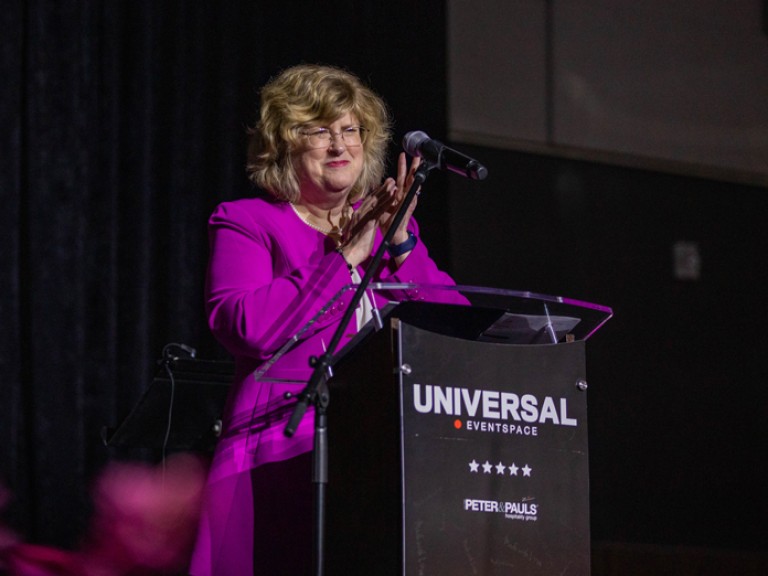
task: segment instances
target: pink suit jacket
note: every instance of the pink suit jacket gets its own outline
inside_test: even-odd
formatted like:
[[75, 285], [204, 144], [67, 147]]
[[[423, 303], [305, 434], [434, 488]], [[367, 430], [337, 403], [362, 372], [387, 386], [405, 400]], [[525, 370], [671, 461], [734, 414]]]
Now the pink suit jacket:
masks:
[[[352, 280], [347, 265], [329, 238], [305, 224], [287, 203], [255, 198], [220, 204], [210, 219], [210, 260], [207, 282], [207, 312], [212, 333], [235, 358], [236, 373], [223, 418], [224, 428], [213, 459], [190, 573], [199, 576], [226, 575], [251, 576], [254, 572], [253, 544], [256, 513], [252, 496], [251, 471], [262, 464], [289, 459], [312, 450], [314, 417], [309, 409], [293, 437], [288, 438], [282, 433], [295, 403], [295, 395], [301, 391], [311, 375], [308, 357], [322, 355], [354, 293], [347, 290], [278, 360], [273, 356]], [[420, 241], [399, 268], [386, 256], [374, 281], [453, 285], [451, 278], [439, 270]], [[376, 295], [378, 308], [388, 300], [422, 299], [425, 295], [401, 290], [398, 294]], [[357, 331], [354, 318], [347, 328], [341, 346]], [[267, 371], [256, 379], [253, 372], [274, 360]], [[296, 482], [303, 479], [275, 478], [275, 482]], [[419, 230], [413, 219], [408, 226], [415, 235]], [[379, 234], [375, 246], [382, 242]], [[290, 391], [294, 398], [285, 398]]]
[[[349, 270], [331, 240], [302, 221], [288, 203], [255, 198], [220, 204], [210, 219], [210, 262], [207, 281], [207, 310], [210, 326], [217, 339], [235, 357], [236, 375], [224, 417], [224, 430], [211, 473], [214, 480], [222, 475], [240, 472], [267, 462], [289, 458], [311, 450], [313, 431], [311, 413], [305, 417], [293, 438], [285, 438], [282, 430], [295, 400], [286, 400], [285, 392], [299, 393], [310, 376], [309, 356], [322, 354], [354, 293], [348, 291], [305, 332], [294, 346], [269, 368], [264, 378], [256, 381], [251, 375], [316, 315], [350, 280]], [[386, 255], [373, 281], [452, 285], [454, 280], [436, 267], [422, 241], [417, 243], [400, 268]], [[396, 294], [377, 295], [377, 306], [382, 307], [389, 300], [422, 299], [424, 294], [400, 291]], [[354, 318], [347, 327], [341, 347], [356, 331]], [[412, 218], [409, 229], [418, 236], [418, 226]], [[382, 240], [379, 233], [374, 250]]]

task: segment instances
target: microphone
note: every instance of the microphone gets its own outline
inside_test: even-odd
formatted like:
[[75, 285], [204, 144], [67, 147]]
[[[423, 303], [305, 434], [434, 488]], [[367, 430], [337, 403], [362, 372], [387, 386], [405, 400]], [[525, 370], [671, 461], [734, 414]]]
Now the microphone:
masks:
[[452, 149], [438, 141], [430, 138], [427, 134], [421, 131], [413, 131], [405, 134], [402, 144], [404, 149], [409, 155], [421, 157], [428, 161], [433, 163], [440, 169], [447, 170], [474, 180], [481, 180], [487, 177], [487, 169], [477, 161], [457, 151]]

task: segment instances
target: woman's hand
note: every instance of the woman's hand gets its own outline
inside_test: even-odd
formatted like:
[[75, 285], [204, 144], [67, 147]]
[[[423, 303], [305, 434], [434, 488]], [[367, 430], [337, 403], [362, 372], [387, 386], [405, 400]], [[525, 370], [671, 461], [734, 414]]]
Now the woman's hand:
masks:
[[[382, 234], [386, 234], [400, 205], [404, 200], [413, 180], [421, 159], [416, 156], [408, 169], [405, 153], [400, 153], [398, 160], [397, 179], [387, 178], [373, 193], [364, 198], [360, 206], [353, 214], [344, 236], [342, 252], [349, 265], [357, 266], [371, 255], [377, 228], [382, 230]], [[405, 213], [400, 225], [394, 234], [391, 242], [394, 246], [408, 240], [407, 226], [417, 204], [417, 197], [415, 196]], [[398, 262], [402, 261], [406, 255], [398, 256]]]
[[[398, 167], [395, 194], [395, 198], [390, 207], [382, 216], [379, 220], [379, 224], [382, 232], [385, 235], [392, 224], [395, 215], [402, 202], [403, 202], [414, 180], [416, 170], [420, 164], [422, 158], [416, 157], [413, 158], [410, 168], [408, 168], [406, 154], [402, 151], [398, 158]], [[408, 239], [408, 224], [418, 202], [418, 191], [411, 203], [408, 207], [398, 228], [394, 233], [391, 244], [396, 245], [403, 243]]]
[[376, 233], [382, 219], [391, 209], [396, 200], [396, 183], [394, 179], [388, 177], [375, 191], [364, 198], [357, 210], [353, 213], [344, 234], [342, 252], [347, 262], [356, 267], [371, 255]]

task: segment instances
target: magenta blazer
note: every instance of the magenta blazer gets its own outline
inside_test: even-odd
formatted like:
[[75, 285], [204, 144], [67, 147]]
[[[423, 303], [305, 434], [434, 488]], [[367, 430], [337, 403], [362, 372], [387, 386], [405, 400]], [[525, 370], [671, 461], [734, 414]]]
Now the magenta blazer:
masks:
[[[304, 333], [289, 350], [275, 359], [276, 352], [316, 315], [352, 279], [345, 260], [335, 251], [333, 241], [301, 220], [288, 203], [259, 198], [222, 203], [209, 220], [211, 253], [207, 279], [207, 313], [211, 330], [222, 345], [234, 356], [236, 367], [235, 379], [225, 408], [222, 433], [209, 472], [207, 492], [190, 573], [199, 576], [214, 574], [252, 575], [252, 530], [255, 512], [250, 501], [250, 470], [263, 464], [294, 457], [312, 450], [314, 415], [309, 409], [293, 437], [288, 438], [282, 433], [296, 401], [286, 399], [286, 392], [300, 393], [310, 376], [309, 356], [322, 354], [354, 293], [349, 290]], [[400, 268], [386, 255], [374, 281], [452, 285], [452, 279], [438, 269], [420, 240]], [[376, 294], [376, 306], [381, 307], [389, 300], [424, 299], [425, 293], [400, 291], [396, 294]], [[354, 316], [340, 346], [357, 332]], [[257, 379], [253, 373], [267, 363], [273, 363]], [[408, 228], [418, 236], [418, 226], [412, 218]], [[456, 292], [448, 301], [466, 302]], [[382, 239], [379, 233], [375, 246], [379, 246]]]
[[[207, 311], [210, 327], [217, 339], [235, 357], [236, 375], [224, 418], [224, 430], [212, 473], [214, 477], [251, 468], [262, 463], [291, 457], [312, 449], [313, 419], [309, 413], [292, 439], [285, 438], [282, 432], [291, 407], [284, 397], [286, 392], [299, 392], [310, 376], [309, 356], [322, 354], [352, 296], [350, 290], [312, 326], [290, 350], [279, 358], [259, 382], [250, 376], [304, 326], [351, 280], [344, 259], [335, 251], [332, 240], [310, 227], [296, 215], [288, 203], [256, 198], [220, 204], [210, 219], [210, 262], [207, 281]], [[453, 280], [436, 266], [423, 243], [419, 241], [399, 269], [387, 255], [373, 281], [453, 285]], [[424, 294], [400, 292], [386, 295], [388, 300], [421, 299]], [[346, 337], [354, 335], [356, 329], [354, 317], [347, 328]], [[418, 224], [411, 218], [410, 230], [418, 236]], [[385, 304], [384, 295], [378, 294], [377, 307]], [[374, 250], [383, 240], [379, 233]]]

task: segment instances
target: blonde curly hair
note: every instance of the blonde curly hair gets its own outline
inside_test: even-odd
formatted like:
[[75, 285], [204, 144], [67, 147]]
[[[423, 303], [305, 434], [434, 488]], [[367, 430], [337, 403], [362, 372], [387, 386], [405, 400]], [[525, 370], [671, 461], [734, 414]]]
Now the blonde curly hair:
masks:
[[297, 202], [301, 196], [298, 178], [294, 168], [293, 155], [299, 148], [300, 131], [305, 125], [331, 123], [347, 112], [351, 113], [365, 130], [363, 134], [363, 169], [350, 194], [350, 200], [355, 200], [363, 196], [382, 180], [384, 174], [386, 149], [391, 136], [391, 127], [389, 113], [383, 100], [351, 73], [336, 67], [320, 65], [299, 65], [284, 70], [261, 89], [260, 119], [249, 132], [250, 136], [246, 169], [251, 180], [258, 186], [282, 201]]

